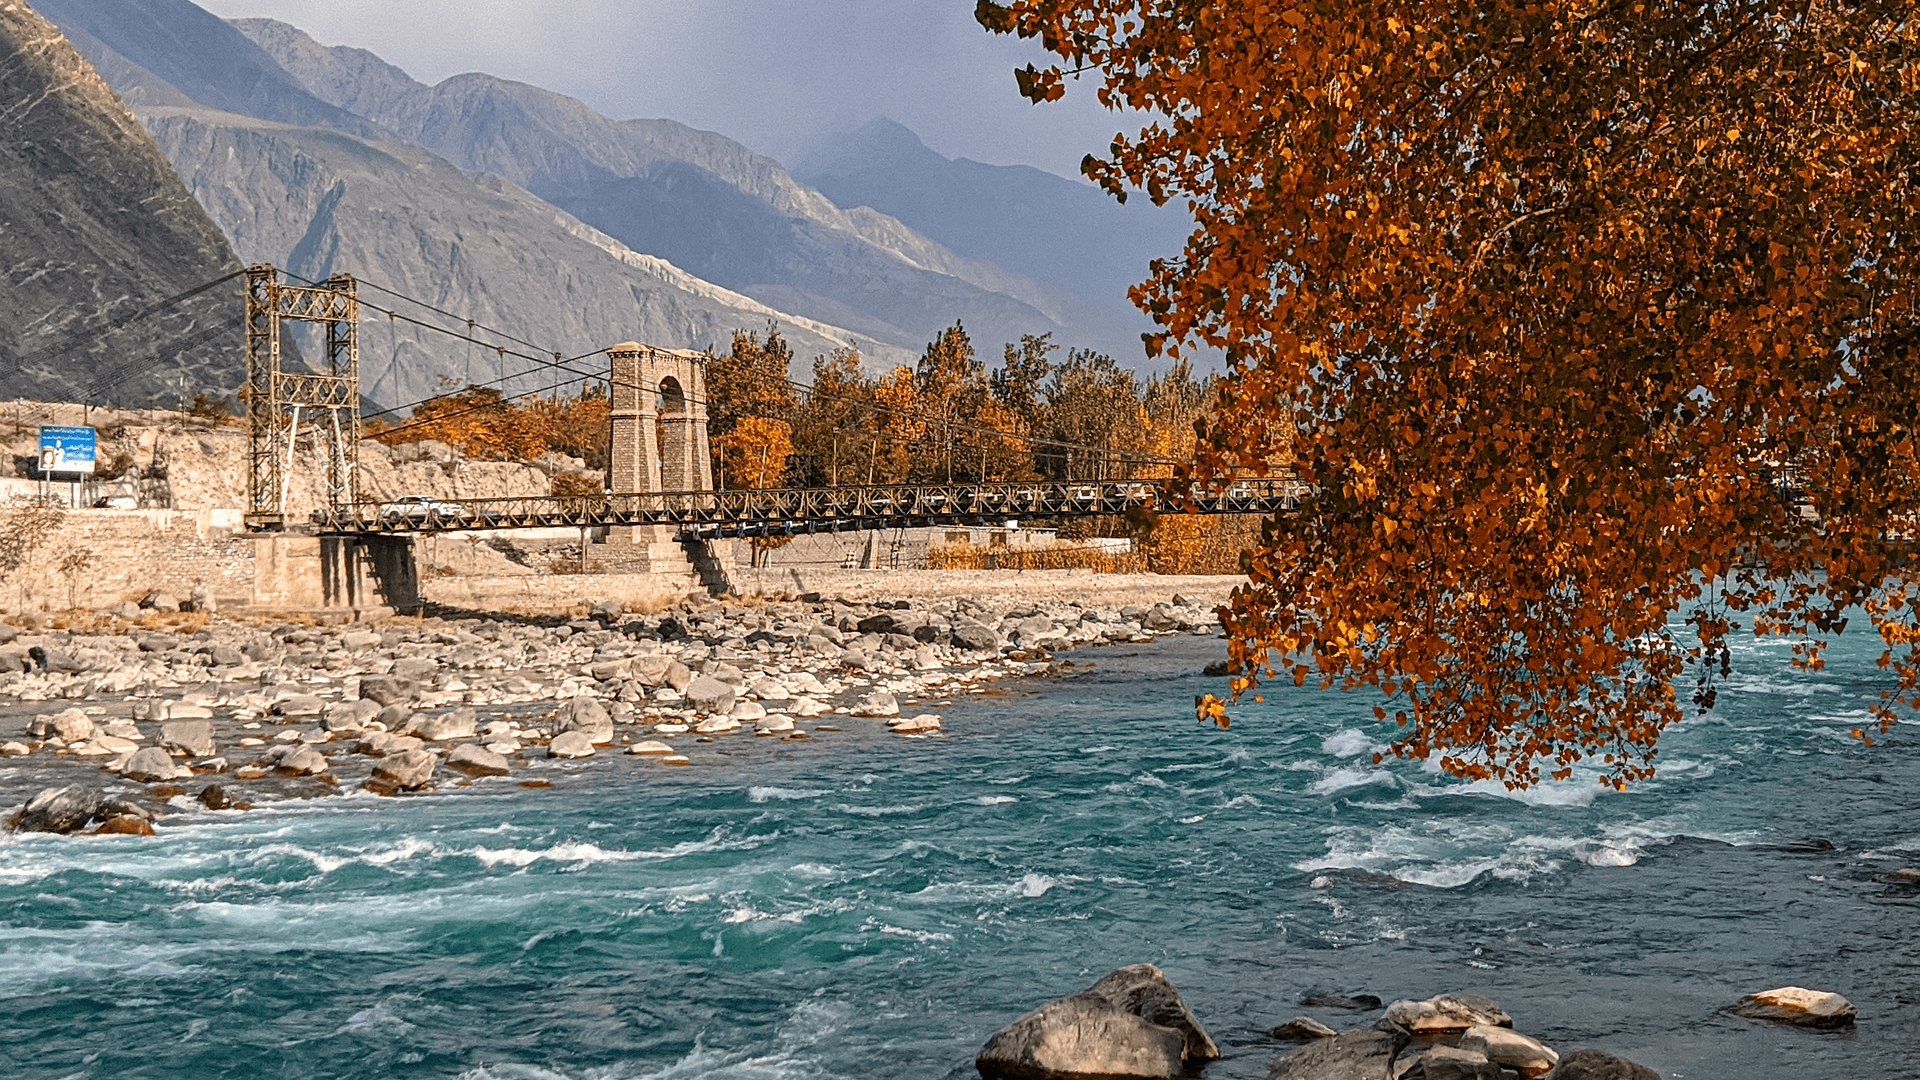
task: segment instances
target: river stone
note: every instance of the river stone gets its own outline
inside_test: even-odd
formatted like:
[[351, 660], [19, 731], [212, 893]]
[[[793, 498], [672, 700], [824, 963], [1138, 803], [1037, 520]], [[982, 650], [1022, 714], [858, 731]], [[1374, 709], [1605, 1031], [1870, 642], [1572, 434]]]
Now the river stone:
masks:
[[328, 707], [325, 714], [324, 725], [329, 732], [352, 734], [364, 730], [367, 724], [383, 712], [380, 703], [364, 698], [355, 700], [339, 702]]
[[921, 714], [908, 718], [897, 718], [889, 721], [887, 726], [891, 732], [903, 734], [917, 734], [940, 730], [942, 718], [933, 714]]
[[246, 662], [246, 657], [241, 651], [228, 645], [216, 644], [209, 651], [209, 656], [215, 666], [224, 667], [238, 667]]
[[510, 767], [505, 757], [474, 744], [466, 744], [455, 748], [448, 756], [446, 764], [449, 769], [471, 776], [502, 776], [510, 774]]
[[24, 757], [30, 755], [32, 751], [30, 747], [17, 741], [0, 742], [0, 757]]
[[176, 764], [166, 751], [158, 747], [147, 747], [135, 752], [120, 771], [122, 775], [132, 780], [143, 782], [156, 782], [191, 777], [191, 770]]
[[477, 716], [472, 708], [459, 708], [444, 714], [416, 719], [411, 734], [428, 741], [441, 741], [474, 737], [477, 730]]
[[1654, 1070], [1598, 1049], [1584, 1049], [1573, 1052], [1563, 1059], [1558, 1069], [1552, 1076], [1552, 1080], [1663, 1080]]
[[628, 748], [627, 753], [631, 755], [665, 755], [673, 753], [672, 747], [666, 743], [655, 740], [644, 740]]
[[1183, 1076], [1189, 1067], [1220, 1058], [1218, 1048], [1194, 1018], [1176, 990], [1157, 967], [1142, 964], [1115, 970], [1078, 995], [1051, 1002], [1021, 1017], [989, 1039], [975, 1060], [982, 1077], [995, 1078], [1170, 1078]]
[[735, 701], [736, 687], [710, 675], [700, 675], [690, 682], [682, 692], [690, 706], [698, 711], [711, 714], [725, 714], [731, 711]]
[[33, 797], [11, 823], [13, 828], [20, 831], [68, 834], [83, 828], [102, 807], [104, 796], [100, 790], [77, 785], [44, 789]]
[[1334, 1036], [1337, 1032], [1327, 1025], [1313, 1018], [1302, 1016], [1271, 1029], [1270, 1036], [1276, 1040], [1294, 1042], [1306, 1042]]
[[44, 671], [73, 674], [86, 671], [86, 664], [64, 651], [37, 645], [29, 648], [28, 654], [39, 668]]
[[162, 725], [159, 742], [162, 747], [176, 749], [190, 757], [205, 758], [214, 754], [216, 748], [213, 725], [210, 720], [177, 720], [167, 722]]
[[1416, 1054], [1399, 1059], [1394, 1066], [1395, 1080], [1502, 1080], [1502, 1069], [1481, 1053], [1440, 1044], [1436, 1044]]
[[1056, 635], [1058, 630], [1053, 621], [1045, 616], [1034, 616], [1018, 621], [1011, 629], [1012, 634], [1017, 637], [1023, 646], [1029, 646], [1039, 640]]
[[1850, 1026], [1856, 1021], [1857, 1011], [1850, 1001], [1838, 994], [1788, 986], [1749, 995], [1733, 1005], [1729, 1011], [1736, 1015], [1797, 1026], [1826, 1029]]
[[440, 665], [438, 661], [429, 657], [410, 657], [396, 660], [391, 670], [391, 676], [400, 680], [417, 680], [429, 678], [438, 672]]
[[384, 706], [408, 701], [413, 698], [415, 688], [411, 682], [389, 675], [366, 675], [361, 678], [360, 687], [360, 694], [362, 698], [374, 701]]
[[646, 687], [657, 687], [666, 681], [670, 669], [674, 662], [670, 657], [658, 654], [634, 657], [629, 664], [628, 677]]
[[391, 755], [382, 759], [373, 767], [372, 776], [376, 785], [401, 790], [421, 789], [429, 784], [438, 765], [438, 758], [430, 752], [418, 748]]
[[555, 736], [548, 745], [548, 756], [552, 758], [562, 758], [573, 759], [593, 756], [595, 752], [593, 742], [586, 733], [579, 731], [566, 731]]
[[1424, 1000], [1397, 1000], [1387, 1006], [1382, 1022], [1396, 1027], [1423, 1041], [1441, 1038], [1453, 1039], [1475, 1025], [1511, 1028], [1512, 1020], [1491, 998], [1469, 994], [1443, 994]]
[[773, 678], [762, 678], [757, 680], [752, 684], [751, 691], [755, 698], [763, 702], [771, 701], [776, 702], [787, 701], [793, 696], [786, 684]]
[[363, 630], [349, 630], [342, 633], [339, 638], [341, 644], [346, 650], [355, 651], [373, 647], [379, 645], [382, 640], [381, 634], [375, 631], [362, 629]]
[[307, 694], [295, 694], [273, 703], [273, 711], [285, 717], [298, 717], [319, 716], [323, 711], [326, 705], [318, 696]]
[[298, 776], [319, 775], [326, 772], [329, 766], [326, 758], [310, 746], [298, 745], [290, 748], [275, 765], [275, 770], [285, 775]]
[[690, 668], [684, 663], [678, 660], [671, 660], [668, 665], [664, 680], [665, 685], [680, 693], [684, 693], [693, 680], [694, 676]]
[[792, 717], [782, 714], [770, 714], [756, 724], [756, 734], [772, 735], [779, 734], [785, 734], [793, 731], [795, 726]]
[[759, 702], [747, 699], [736, 701], [728, 716], [737, 721], [743, 723], [750, 723], [760, 721], [768, 715], [767, 709]]
[[561, 707], [556, 716], [557, 730], [561, 732], [579, 732], [586, 736], [593, 745], [608, 745], [614, 740], [614, 725], [611, 715], [598, 699], [585, 694], [574, 697]]
[[1517, 1071], [1528, 1080], [1543, 1077], [1552, 1072], [1559, 1062], [1559, 1055], [1549, 1047], [1530, 1037], [1507, 1028], [1480, 1025], [1468, 1028], [1456, 1044], [1460, 1049], [1478, 1052], [1495, 1064]]
[[851, 711], [852, 715], [866, 717], [893, 717], [899, 715], [900, 709], [893, 694], [882, 691], [875, 691], [863, 697], [854, 705]]
[[1405, 1035], [1373, 1027], [1350, 1030], [1319, 1040], [1291, 1053], [1277, 1062], [1269, 1073], [1268, 1080], [1390, 1080], [1394, 1057], [1405, 1042]]
[[214, 716], [213, 709], [203, 703], [185, 701], [168, 701], [159, 703], [157, 719], [168, 720], [203, 720], [210, 719]]
[[82, 741], [92, 736], [94, 729], [93, 721], [77, 708], [71, 708], [58, 713], [38, 717], [28, 726], [28, 733], [36, 738], [56, 737], [63, 742]]

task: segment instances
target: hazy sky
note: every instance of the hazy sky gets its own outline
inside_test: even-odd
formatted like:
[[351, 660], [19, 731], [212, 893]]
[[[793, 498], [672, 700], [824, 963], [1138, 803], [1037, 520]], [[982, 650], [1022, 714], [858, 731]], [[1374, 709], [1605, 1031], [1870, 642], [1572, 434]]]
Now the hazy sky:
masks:
[[428, 84], [468, 70], [524, 81], [582, 99], [615, 119], [666, 117], [727, 135], [781, 158], [819, 131], [848, 130], [876, 115], [887, 115], [912, 128], [936, 151], [999, 164], [1028, 164], [1073, 177], [1084, 154], [1103, 150], [1126, 121], [1100, 108], [1088, 83], [1073, 86], [1065, 100], [1035, 107], [1017, 95], [1011, 70], [1045, 57], [1036, 44], [988, 34], [973, 21], [971, 0], [198, 0], [221, 17], [268, 16], [296, 25], [324, 44], [366, 47]]

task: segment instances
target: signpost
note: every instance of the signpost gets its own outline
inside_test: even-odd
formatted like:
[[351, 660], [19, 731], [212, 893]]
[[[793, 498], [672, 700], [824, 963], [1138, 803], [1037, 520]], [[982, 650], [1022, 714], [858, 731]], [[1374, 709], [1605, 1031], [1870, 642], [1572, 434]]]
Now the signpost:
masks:
[[70, 485], [69, 505], [77, 506], [79, 502], [78, 484], [82, 477], [92, 475], [96, 468], [97, 434], [93, 427], [41, 426], [40, 431], [39, 458], [39, 472], [43, 482], [64, 473]]
[[40, 431], [39, 456], [39, 470], [43, 477], [58, 473], [91, 475], [96, 469], [97, 433], [93, 427], [69, 427], [41, 426]]

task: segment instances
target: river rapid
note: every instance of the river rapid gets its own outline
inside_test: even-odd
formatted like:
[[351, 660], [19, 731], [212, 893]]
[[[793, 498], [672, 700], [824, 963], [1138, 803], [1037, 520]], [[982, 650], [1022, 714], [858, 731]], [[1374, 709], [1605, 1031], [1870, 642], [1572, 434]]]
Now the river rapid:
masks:
[[[1397, 997], [1472, 990], [1496, 997], [1522, 1029], [1564, 1052], [1594, 1044], [1688, 1080], [1920, 1077], [1920, 947], [1910, 933], [1920, 895], [1875, 877], [1920, 862], [1920, 753], [1910, 725], [1868, 749], [1847, 736], [1884, 682], [1870, 639], [1838, 642], [1824, 672], [1793, 672], [1785, 645], [1745, 643], [1718, 710], [1668, 734], [1657, 779], [1625, 794], [1603, 793], [1591, 774], [1520, 796], [1447, 779], [1413, 762], [1373, 766], [1372, 698], [1288, 687], [1240, 710], [1229, 732], [1193, 723], [1191, 696], [1219, 685], [1197, 673], [1222, 647], [1206, 638], [1081, 651], [1068, 673], [961, 699], [938, 738], [900, 738], [856, 719], [807, 743], [729, 735], [684, 770], [626, 757], [548, 763], [459, 791], [395, 800], [358, 795], [175, 818], [156, 838], [20, 836], [0, 840], [0, 1072], [9, 1078], [406, 1078], [572, 1080], [972, 1077], [971, 1056], [992, 1031], [1044, 1000], [1079, 990], [1115, 966], [1146, 960], [1164, 968], [1229, 1056], [1206, 1073], [1215, 1080], [1260, 1078], [1281, 1051], [1265, 1030], [1300, 1013], [1348, 1027], [1377, 1017], [1298, 1007], [1309, 990]], [[1827, 1034], [1766, 1026], [1718, 1012], [1743, 994], [1788, 983], [1845, 993], [1861, 1010], [1855, 1031]]]

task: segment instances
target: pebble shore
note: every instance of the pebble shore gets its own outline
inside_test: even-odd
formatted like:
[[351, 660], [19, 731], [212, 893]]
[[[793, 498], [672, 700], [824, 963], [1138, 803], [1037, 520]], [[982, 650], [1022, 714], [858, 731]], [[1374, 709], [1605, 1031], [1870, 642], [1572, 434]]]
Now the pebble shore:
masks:
[[[1212, 605], [1176, 597], [1155, 604], [1108, 608], [1071, 603], [1022, 604], [1005, 599], [687, 601], [662, 611], [636, 615], [605, 604], [583, 618], [450, 615], [331, 626], [147, 613], [63, 631], [0, 625], [0, 721], [0, 804], [26, 805], [17, 827], [131, 833], [175, 810], [242, 807], [269, 799], [364, 791], [395, 796], [523, 772], [544, 758], [578, 759], [623, 752], [666, 766], [703, 764], [719, 740], [757, 737], [797, 742], [870, 727], [913, 739], [940, 735], [941, 708], [996, 681], [1047, 672], [1064, 649], [1218, 631]], [[45, 801], [55, 787], [76, 788], [60, 806]]]

